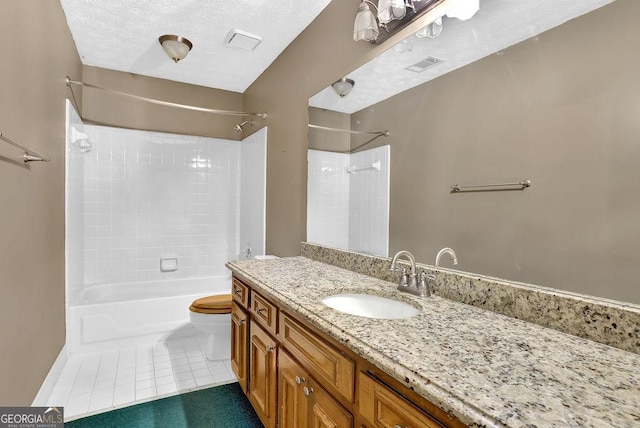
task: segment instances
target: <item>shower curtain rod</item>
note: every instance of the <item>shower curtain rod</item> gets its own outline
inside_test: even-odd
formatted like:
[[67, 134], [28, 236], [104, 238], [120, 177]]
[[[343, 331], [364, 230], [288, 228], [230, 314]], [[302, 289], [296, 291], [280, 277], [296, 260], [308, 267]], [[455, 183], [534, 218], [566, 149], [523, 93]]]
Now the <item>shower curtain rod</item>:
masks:
[[84, 82], [71, 80], [67, 75], [66, 79], [66, 83], [71, 89], [71, 85], [83, 86], [126, 97], [159, 105], [170, 107], [180, 108], [188, 110], [217, 114], [233, 116], [253, 116], [266, 119], [267, 115], [266, 113], [255, 113], [234, 111], [220, 110], [206, 108], [170, 102], [155, 99], [136, 95], [102, 87], [100, 86]]
[[308, 127], [311, 128], [330, 131], [337, 132], [341, 132], [353, 134], [364, 134], [382, 136], [387, 137], [391, 134], [389, 130], [379, 131], [355, 131], [336, 128], [326, 127], [312, 124], [308, 124]]

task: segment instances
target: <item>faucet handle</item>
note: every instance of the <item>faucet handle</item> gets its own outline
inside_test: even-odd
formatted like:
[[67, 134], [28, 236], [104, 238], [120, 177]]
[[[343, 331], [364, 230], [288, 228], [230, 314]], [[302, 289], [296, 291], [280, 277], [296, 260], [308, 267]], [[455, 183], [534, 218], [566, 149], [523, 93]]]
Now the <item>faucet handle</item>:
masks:
[[400, 278], [399, 285], [400, 286], [408, 286], [409, 280], [409, 276], [407, 273], [407, 269], [404, 267], [402, 267], [401, 270], [402, 273]]
[[419, 291], [421, 296], [427, 297], [431, 295], [431, 290], [428, 282], [436, 279], [435, 275], [422, 271], [419, 276], [419, 281], [417, 287], [418, 291]]
[[425, 272], [427, 271], [422, 271], [419, 276], [420, 277], [420, 281], [429, 280], [435, 280], [436, 278], [437, 277], [433, 274]]

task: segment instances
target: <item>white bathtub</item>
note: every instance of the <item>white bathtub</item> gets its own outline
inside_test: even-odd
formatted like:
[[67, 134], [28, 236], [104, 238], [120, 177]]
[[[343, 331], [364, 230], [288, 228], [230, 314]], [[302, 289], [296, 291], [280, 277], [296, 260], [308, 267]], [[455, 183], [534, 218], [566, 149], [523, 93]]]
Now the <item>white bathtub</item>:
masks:
[[168, 281], [92, 285], [85, 288], [80, 296], [78, 304], [69, 306], [67, 321], [67, 344], [70, 352], [76, 352], [108, 348], [116, 345], [123, 345], [158, 340], [163, 337], [195, 334], [198, 332], [189, 324], [189, 306], [194, 299], [209, 295], [231, 293], [231, 276], [222, 276]]

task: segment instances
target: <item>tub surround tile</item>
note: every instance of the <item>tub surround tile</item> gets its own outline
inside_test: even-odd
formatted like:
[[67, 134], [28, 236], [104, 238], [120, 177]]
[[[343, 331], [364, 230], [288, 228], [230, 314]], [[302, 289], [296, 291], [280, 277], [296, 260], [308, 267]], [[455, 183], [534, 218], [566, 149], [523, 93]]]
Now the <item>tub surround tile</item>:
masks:
[[[445, 269], [423, 264], [417, 264], [418, 270], [435, 274], [436, 280], [432, 282], [433, 293], [444, 298], [533, 323], [635, 353], [640, 354], [640, 306], [538, 286]], [[400, 273], [389, 271], [390, 258], [361, 254], [302, 242], [301, 255], [308, 258], [394, 283], [398, 282]]]
[[[237, 276], [255, 286], [278, 304], [298, 313], [319, 329], [468, 425], [497, 427], [554, 426], [596, 427], [637, 425], [640, 405], [640, 356], [635, 354], [438, 296], [422, 299], [397, 291], [393, 283], [303, 257], [231, 262], [226, 264]], [[385, 320], [362, 318], [334, 311], [321, 303], [322, 297], [343, 292], [361, 292], [396, 298], [421, 308], [421, 315], [403, 320]], [[382, 273], [382, 269], [374, 258], [366, 258], [354, 268]], [[335, 262], [346, 263], [349, 255], [336, 254]]]

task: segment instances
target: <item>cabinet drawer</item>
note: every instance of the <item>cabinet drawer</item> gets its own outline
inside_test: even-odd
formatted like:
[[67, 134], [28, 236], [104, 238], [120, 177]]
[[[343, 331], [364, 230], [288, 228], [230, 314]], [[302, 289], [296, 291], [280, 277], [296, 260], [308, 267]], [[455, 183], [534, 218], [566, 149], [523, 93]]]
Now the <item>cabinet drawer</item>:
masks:
[[232, 282], [232, 294], [233, 300], [235, 300], [238, 304], [248, 310], [249, 294], [249, 288], [239, 280], [233, 277]]
[[411, 428], [441, 428], [444, 426], [418, 408], [410, 402], [386, 386], [367, 375], [361, 372], [358, 374], [359, 411], [363, 419], [372, 427], [384, 428], [397, 426]]
[[270, 333], [274, 335], [276, 334], [277, 313], [278, 312], [277, 307], [269, 302], [256, 292], [252, 292], [250, 298], [251, 303], [250, 306], [250, 310], [256, 320], [266, 328]]
[[353, 402], [354, 398], [355, 365], [353, 361], [324, 342], [312, 332], [285, 314], [281, 312], [280, 319], [280, 327], [279, 331], [281, 340], [285, 348], [304, 365], [315, 378], [327, 389], [331, 392], [341, 394], [348, 402]]

